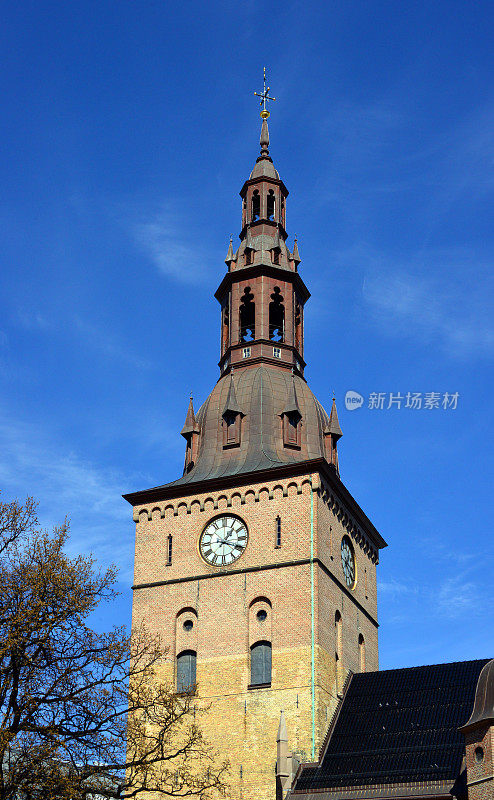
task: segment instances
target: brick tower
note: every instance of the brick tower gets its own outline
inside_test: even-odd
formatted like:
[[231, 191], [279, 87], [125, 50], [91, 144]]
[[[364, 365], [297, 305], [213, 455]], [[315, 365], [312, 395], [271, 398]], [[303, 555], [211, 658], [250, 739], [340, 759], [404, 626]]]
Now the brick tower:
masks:
[[203, 730], [224, 757], [231, 759], [231, 800], [265, 800], [276, 796], [275, 766], [277, 733], [282, 709], [294, 756], [304, 760], [317, 754], [348, 671], [376, 670], [378, 666], [376, 579], [379, 548], [386, 544], [340, 479], [336, 449], [341, 433], [334, 401], [329, 416], [310, 390], [304, 376], [304, 306], [310, 295], [298, 271], [300, 260], [296, 239], [291, 251], [287, 246], [286, 217], [287, 190], [270, 157], [265, 90], [260, 154], [242, 190], [242, 225], [237, 252], [230, 243], [226, 259], [227, 271], [215, 295], [221, 307], [220, 378], [196, 415], [191, 399], [182, 433], [186, 441], [184, 474], [173, 483], [125, 495], [134, 510], [136, 541], [133, 619], [158, 632], [169, 646], [168, 677], [182, 690], [197, 682], [198, 698], [212, 704]]

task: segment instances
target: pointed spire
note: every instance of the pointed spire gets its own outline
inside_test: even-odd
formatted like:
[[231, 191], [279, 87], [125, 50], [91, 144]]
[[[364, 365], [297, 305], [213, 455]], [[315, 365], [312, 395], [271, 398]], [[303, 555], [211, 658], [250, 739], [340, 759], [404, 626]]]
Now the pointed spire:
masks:
[[283, 414], [297, 413], [301, 418], [302, 416], [298, 403], [296, 391], [294, 378], [292, 372], [292, 378], [290, 383], [287, 401], [286, 407], [283, 410]]
[[292, 255], [293, 259], [297, 266], [301, 261], [299, 254], [297, 239], [297, 237], [295, 237], [294, 242], [293, 253]]
[[234, 259], [233, 246], [232, 244], [233, 236], [230, 236], [230, 240], [227, 255], [225, 259], [225, 263], [229, 266]]
[[193, 407], [193, 399], [191, 394], [190, 398], [185, 422], [183, 427], [181, 431], [181, 435], [188, 439], [189, 434], [196, 433], [200, 430], [199, 429], [197, 424]]
[[223, 412], [223, 416], [228, 412], [236, 414], [240, 414], [244, 417], [244, 413], [239, 406], [237, 401], [233, 377], [233, 373], [230, 376], [230, 381], [228, 393], [225, 405]]
[[281, 709], [279, 726], [277, 736], [277, 742], [288, 742], [288, 736], [285, 719], [284, 713]]
[[288, 791], [291, 787], [294, 769], [294, 761], [293, 756], [288, 747], [288, 735], [283, 711], [281, 711], [277, 739], [276, 781], [276, 796], [277, 800], [282, 800], [286, 795]]
[[335, 397], [333, 395], [333, 401], [331, 410], [330, 415], [329, 424], [326, 432], [332, 435], [335, 440], [337, 440], [342, 437], [343, 434], [340, 426], [338, 418], [336, 405], [335, 401]]
[[267, 119], [263, 119], [261, 130], [260, 142], [261, 148], [261, 156], [269, 156], [269, 133]]

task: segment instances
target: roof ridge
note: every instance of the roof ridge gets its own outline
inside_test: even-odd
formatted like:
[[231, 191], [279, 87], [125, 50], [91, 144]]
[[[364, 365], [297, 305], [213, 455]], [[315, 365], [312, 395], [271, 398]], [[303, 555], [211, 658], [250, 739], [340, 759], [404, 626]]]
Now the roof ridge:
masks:
[[475, 664], [486, 663], [492, 659], [486, 658], [481, 658], [479, 659], [470, 659], [463, 661], [443, 662], [432, 664], [415, 665], [407, 667], [398, 667], [381, 670], [368, 671], [360, 673], [356, 673], [355, 677], [371, 675], [378, 675], [386, 673], [401, 671], [424, 669], [435, 667], [452, 666], [463, 664]]

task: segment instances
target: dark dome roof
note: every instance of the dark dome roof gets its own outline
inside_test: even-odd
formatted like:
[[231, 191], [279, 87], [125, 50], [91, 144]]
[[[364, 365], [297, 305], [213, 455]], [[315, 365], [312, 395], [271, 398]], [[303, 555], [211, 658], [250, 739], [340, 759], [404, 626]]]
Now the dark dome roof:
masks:
[[486, 663], [480, 674], [477, 684], [473, 710], [470, 719], [461, 729], [464, 730], [479, 723], [486, 722], [494, 722], [494, 659]]
[[[284, 369], [266, 364], [237, 370], [233, 377], [234, 391], [236, 402], [243, 415], [240, 447], [223, 449], [222, 418], [230, 391], [231, 375], [221, 377], [209, 396], [196, 415], [196, 421], [201, 431], [200, 445], [196, 464], [190, 472], [167, 486], [185, 484], [232, 475], [267, 469], [285, 464], [325, 457], [324, 432], [329, 427], [329, 417], [304, 380]], [[283, 446], [281, 415], [293, 401], [293, 390], [302, 419], [300, 449], [292, 449]]]

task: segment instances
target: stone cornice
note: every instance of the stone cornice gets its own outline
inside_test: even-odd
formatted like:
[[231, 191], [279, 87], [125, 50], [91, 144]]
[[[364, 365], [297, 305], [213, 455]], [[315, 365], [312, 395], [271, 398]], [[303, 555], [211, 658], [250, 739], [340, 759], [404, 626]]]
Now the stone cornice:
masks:
[[285, 269], [272, 264], [257, 263], [227, 273], [222, 280], [214, 296], [221, 303], [223, 297], [234, 281], [242, 280], [248, 280], [263, 275], [267, 275], [277, 278], [281, 281], [287, 281], [292, 282], [299, 293], [304, 304], [309, 299], [310, 293], [298, 272]]

